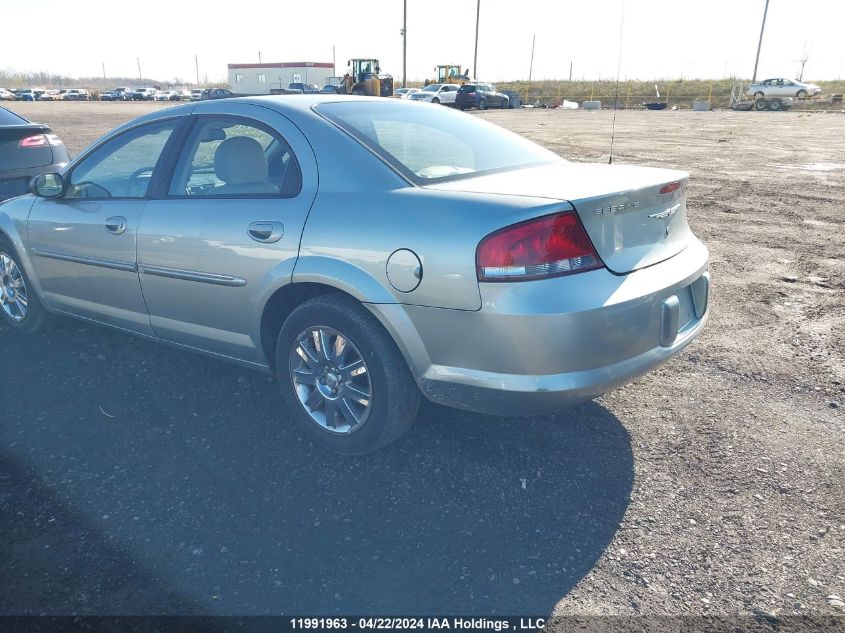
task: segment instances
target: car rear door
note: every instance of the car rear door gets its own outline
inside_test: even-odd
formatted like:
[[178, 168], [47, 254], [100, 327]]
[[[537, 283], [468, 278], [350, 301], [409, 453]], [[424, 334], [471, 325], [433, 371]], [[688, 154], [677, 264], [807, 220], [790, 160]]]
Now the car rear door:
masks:
[[317, 189], [317, 164], [309, 144], [294, 123], [276, 111], [256, 105], [226, 101], [205, 101], [195, 109], [191, 129], [170, 167], [172, 174], [165, 194], [147, 204], [139, 230], [138, 255], [141, 284], [154, 331], [161, 339], [258, 364], [266, 362], [260, 348], [258, 321], [268, 284], [280, 277], [290, 277], [297, 257], [302, 230]]
[[28, 220], [28, 238], [33, 264], [50, 307], [68, 313], [143, 334], [152, 334], [137, 272], [136, 241], [138, 223], [147, 204], [150, 184], [159, 174], [166, 148], [171, 141], [184, 117], [176, 117], [140, 125], [110, 139], [77, 162], [65, 177], [66, 191], [60, 198], [36, 198]]

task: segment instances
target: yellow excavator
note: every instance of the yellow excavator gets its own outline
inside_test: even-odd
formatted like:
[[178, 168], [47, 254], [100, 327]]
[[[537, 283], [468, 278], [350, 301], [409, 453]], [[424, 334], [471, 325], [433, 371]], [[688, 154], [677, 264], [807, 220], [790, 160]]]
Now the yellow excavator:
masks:
[[337, 91], [345, 94], [389, 97], [393, 95], [393, 78], [389, 75], [380, 76], [381, 71], [378, 59], [352, 59], [347, 62], [351, 72], [346, 72]]
[[435, 67], [436, 77], [431, 83], [461, 84], [470, 80], [468, 68], [466, 72], [462, 72], [461, 65], [439, 65]]

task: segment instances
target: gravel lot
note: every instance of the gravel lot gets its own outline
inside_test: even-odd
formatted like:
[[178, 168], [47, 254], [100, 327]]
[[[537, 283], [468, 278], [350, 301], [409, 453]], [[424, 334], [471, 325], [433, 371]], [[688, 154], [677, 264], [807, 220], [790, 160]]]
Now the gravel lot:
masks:
[[[616, 124], [615, 162], [683, 168], [690, 171], [689, 208], [693, 229], [712, 249], [712, 317], [704, 334], [680, 356], [630, 386], [576, 409], [541, 418], [502, 420], [426, 405], [410, 435], [379, 454], [357, 460], [330, 455], [302, 440], [290, 424], [270, 378], [70, 320], [35, 338], [14, 337], [3, 325], [0, 433], [0, 613], [132, 613], [261, 614], [265, 613], [686, 614], [842, 614], [845, 595], [845, 197], [845, 114], [696, 112], [619, 112]], [[482, 115], [578, 161], [607, 161], [612, 112], [489, 111]], [[160, 104], [18, 103], [10, 108], [53, 127], [74, 154], [111, 127]]]

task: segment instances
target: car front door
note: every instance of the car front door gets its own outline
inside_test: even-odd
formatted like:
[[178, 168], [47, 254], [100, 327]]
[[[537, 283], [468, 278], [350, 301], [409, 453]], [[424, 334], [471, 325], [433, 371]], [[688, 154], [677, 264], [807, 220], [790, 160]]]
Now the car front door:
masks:
[[49, 305], [56, 310], [145, 334], [152, 334], [137, 272], [136, 253], [137, 228], [146, 204], [149, 184], [158, 174], [165, 148], [182, 119], [175, 118], [141, 125], [112, 138], [76, 163], [65, 177], [65, 191], [59, 198], [36, 198], [28, 222], [28, 238], [34, 266]]
[[165, 197], [149, 201], [140, 224], [138, 255], [141, 284], [156, 336], [175, 343], [258, 364], [267, 362], [261, 351], [258, 318], [268, 283], [291, 275], [298, 253], [300, 236], [317, 189], [317, 165], [312, 151], [302, 132], [284, 116], [268, 108], [248, 104], [215, 101], [202, 103], [192, 116], [192, 128], [171, 167], [172, 175]]

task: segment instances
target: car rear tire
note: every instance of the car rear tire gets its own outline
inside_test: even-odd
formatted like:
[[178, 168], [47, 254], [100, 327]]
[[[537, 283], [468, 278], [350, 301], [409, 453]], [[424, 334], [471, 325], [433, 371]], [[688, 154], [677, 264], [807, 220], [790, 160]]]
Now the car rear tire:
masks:
[[754, 94], [755, 99], [762, 98], [766, 97], [762, 91], [759, 91]]
[[796, 97], [799, 99], [804, 99], [808, 97], [808, 93], [806, 90], [802, 89], [796, 93]]
[[43, 328], [48, 319], [48, 314], [39, 301], [25, 272], [19, 265], [19, 259], [15, 250], [6, 238], [0, 237], [0, 316], [6, 324], [23, 333], [35, 333]]
[[408, 431], [416, 416], [421, 396], [406, 362], [391, 337], [375, 317], [355, 300], [347, 295], [331, 293], [310, 299], [293, 310], [284, 323], [278, 337], [276, 353], [276, 366], [283, 397], [292, 415], [302, 430], [315, 442], [327, 449], [347, 455], [364, 455], [375, 451], [396, 440]]
[[765, 111], [768, 107], [768, 102], [763, 98], [756, 98], [754, 105], [755, 109], [759, 111]]
[[433, 98], [432, 101], [433, 104], [440, 104], [440, 100], [437, 98]]
[[486, 101], [483, 99], [479, 101], [478, 108], [480, 110], [486, 110], [487, 104], [486, 106]]
[[769, 101], [768, 106], [770, 110], [775, 111], [780, 111], [783, 106], [783, 102], [778, 98], [774, 98]]

